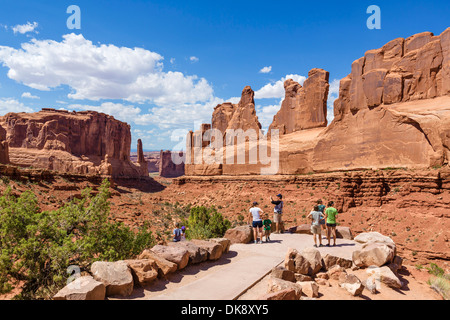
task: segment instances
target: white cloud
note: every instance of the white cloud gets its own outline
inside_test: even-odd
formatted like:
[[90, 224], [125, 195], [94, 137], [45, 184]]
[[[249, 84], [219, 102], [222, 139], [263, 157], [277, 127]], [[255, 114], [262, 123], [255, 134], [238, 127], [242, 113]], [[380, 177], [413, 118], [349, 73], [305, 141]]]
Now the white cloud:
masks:
[[185, 104], [209, 101], [213, 95], [213, 89], [205, 79], [194, 76], [186, 76], [180, 72], [163, 72], [163, 57], [157, 53], [140, 48], [118, 47], [114, 45], [95, 45], [81, 35], [69, 34], [63, 36], [62, 41], [32, 39], [29, 43], [23, 43], [21, 50], [5, 46], [0, 46], [0, 61], [4, 66], [9, 68], [8, 77], [29, 87], [40, 90], [48, 91], [63, 85], [69, 86], [73, 91], [67, 96], [72, 99], [85, 99], [97, 101], [103, 99], [121, 99], [133, 102], [149, 102], [162, 106], [176, 104]]
[[22, 103], [12, 98], [0, 98], [0, 115], [4, 115], [11, 112], [17, 113], [24, 112], [34, 112], [31, 108], [27, 107]]
[[38, 32], [34, 30], [38, 27], [38, 23], [36, 22], [32, 22], [34, 23], [27, 22], [27, 24], [21, 25], [17, 25], [12, 27], [14, 34], [21, 33], [19, 34], [24, 34], [29, 32], [33, 32], [37, 33]]
[[195, 56], [191, 56], [190, 59], [191, 62], [194, 63], [198, 62], [199, 60], [199, 58]]
[[268, 129], [270, 125], [273, 121], [273, 118], [278, 112], [280, 110], [283, 99], [279, 100], [279, 104], [266, 106], [258, 107], [257, 108], [258, 118], [265, 133]]
[[171, 58], [170, 61], [171, 64], [174, 64], [176, 60], [175, 58]]
[[272, 70], [272, 66], [267, 67], [267, 66], [263, 68], [258, 72], [261, 73], [266, 74], [271, 72]]
[[281, 79], [273, 83], [269, 83], [260, 89], [255, 92], [255, 99], [268, 99], [273, 98], [277, 99], [284, 98], [285, 96], [284, 82], [288, 79], [291, 79], [303, 85], [303, 84], [306, 79], [306, 77], [300, 75], [294, 74], [290, 74], [292, 75], [287, 75]]
[[67, 107], [76, 110], [95, 111], [113, 116], [116, 119], [125, 122], [130, 123], [135, 122], [135, 119], [141, 114], [141, 109], [130, 105], [126, 105], [119, 103], [106, 102], [98, 106], [87, 105], [77, 104], [72, 104]]
[[40, 99], [40, 97], [39, 96], [35, 96], [33, 95], [29, 92], [24, 92], [21, 97], [23, 98], [34, 99]]

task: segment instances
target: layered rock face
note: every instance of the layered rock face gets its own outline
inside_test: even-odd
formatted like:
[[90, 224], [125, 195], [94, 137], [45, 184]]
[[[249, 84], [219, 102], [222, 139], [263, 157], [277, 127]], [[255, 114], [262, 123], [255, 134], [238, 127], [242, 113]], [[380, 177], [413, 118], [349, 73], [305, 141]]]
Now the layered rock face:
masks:
[[441, 166], [448, 163], [450, 138], [450, 75], [449, 71], [450, 59], [450, 27], [439, 36], [426, 32], [412, 36], [406, 39], [401, 38], [393, 40], [380, 49], [368, 51], [365, 56], [353, 62], [351, 74], [341, 80], [339, 98], [335, 102], [335, 120], [319, 139], [313, 155], [315, 171], [340, 170], [387, 167], [425, 168], [433, 166]]
[[98, 174], [111, 175], [115, 177], [133, 177], [148, 176], [148, 169], [145, 162], [134, 164], [130, 160], [130, 151], [131, 137], [130, 126], [105, 114], [90, 111], [80, 112], [57, 111], [53, 109], [45, 109], [36, 113], [10, 113], [0, 118], [0, 124], [6, 132], [6, 140], [9, 145], [9, 152], [11, 163], [22, 166], [29, 166], [64, 172], [80, 174]]
[[286, 94], [285, 99], [282, 103], [280, 111], [275, 116], [273, 122], [269, 128], [269, 135], [272, 129], [278, 129], [281, 135], [287, 134], [302, 130], [323, 127], [327, 127], [327, 103], [329, 87], [329, 73], [322, 69], [313, 69], [308, 73], [308, 78], [304, 83], [303, 87], [298, 83], [290, 79], [286, 80], [284, 84]]
[[169, 151], [160, 151], [160, 160], [159, 173], [161, 177], [173, 178], [183, 176], [185, 173], [185, 167], [184, 160], [185, 156], [183, 152], [178, 153], [178, 158], [179, 156], [180, 161], [176, 161], [177, 163], [174, 162], [172, 158], [173, 152]]
[[0, 129], [0, 164], [8, 164], [9, 162], [9, 146], [6, 140], [6, 130], [4, 130], [1, 126]]
[[[246, 86], [242, 92], [241, 99], [234, 112], [233, 115], [228, 123], [227, 129], [231, 129], [236, 130], [241, 129], [245, 131], [252, 129], [258, 134], [261, 129], [261, 125], [256, 114], [254, 98], [254, 92], [250, 86]], [[213, 130], [217, 127], [212, 126]]]

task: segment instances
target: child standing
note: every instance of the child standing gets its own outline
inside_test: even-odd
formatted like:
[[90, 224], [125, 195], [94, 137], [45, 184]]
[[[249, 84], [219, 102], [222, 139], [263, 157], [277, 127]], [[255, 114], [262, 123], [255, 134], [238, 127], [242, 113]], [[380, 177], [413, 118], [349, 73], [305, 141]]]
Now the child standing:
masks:
[[269, 218], [268, 220], [268, 215], [267, 213], [263, 215], [265, 219], [263, 221], [264, 230], [264, 234], [266, 238], [266, 242], [268, 242], [270, 241], [271, 227], [272, 222]]

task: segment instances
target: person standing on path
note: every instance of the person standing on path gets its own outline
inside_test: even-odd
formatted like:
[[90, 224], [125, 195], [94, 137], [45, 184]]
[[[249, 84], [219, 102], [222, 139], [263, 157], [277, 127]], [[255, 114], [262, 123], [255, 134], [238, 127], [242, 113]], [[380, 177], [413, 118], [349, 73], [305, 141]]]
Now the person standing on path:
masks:
[[276, 229], [275, 233], [279, 234], [280, 232], [281, 234], [282, 217], [283, 205], [283, 200], [282, 202], [283, 196], [280, 194], [277, 195], [277, 199], [275, 202], [272, 197], [270, 197], [271, 203], [275, 205], [274, 212], [274, 217], [273, 222], [276, 223]]
[[264, 230], [264, 234], [266, 238], [266, 242], [269, 242], [270, 240], [271, 227], [272, 221], [268, 218], [268, 214], [266, 212], [264, 215], [265, 219], [263, 221]]
[[[323, 203], [321, 199], [320, 199], [318, 200], [317, 201], [317, 205], [320, 212], [325, 216], [325, 211], [326, 207]], [[325, 233], [326, 233], [326, 220], [324, 219], [319, 221], [319, 224]]]
[[263, 211], [258, 207], [258, 203], [254, 202], [252, 207], [250, 210], [250, 218], [252, 219], [252, 223], [254, 239], [254, 244], [258, 243], [257, 239], [259, 234], [259, 242], [261, 245], [262, 241], [262, 235], [263, 237], [262, 231], [263, 225], [263, 221], [261, 218], [261, 214], [263, 214]]
[[325, 214], [327, 226], [327, 232], [328, 246], [330, 246], [331, 236], [332, 234], [334, 242], [333, 246], [336, 246], [336, 228], [337, 224], [336, 219], [338, 215], [338, 213], [337, 209], [333, 207], [335, 202], [331, 201], [328, 204], [328, 208], [326, 209]]
[[311, 231], [313, 235], [314, 239], [315, 247], [317, 247], [317, 244], [316, 235], [319, 240], [320, 247], [322, 247], [322, 243], [321, 228], [320, 222], [325, 220], [323, 213], [319, 210], [319, 205], [315, 205], [313, 210], [307, 217], [307, 218], [311, 217], [312, 220]]

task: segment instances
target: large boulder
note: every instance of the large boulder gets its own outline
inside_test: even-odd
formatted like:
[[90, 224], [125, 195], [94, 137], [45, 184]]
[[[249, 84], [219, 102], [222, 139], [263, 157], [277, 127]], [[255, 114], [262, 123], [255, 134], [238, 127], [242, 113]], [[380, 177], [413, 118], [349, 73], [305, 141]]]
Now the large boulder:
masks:
[[349, 227], [341, 226], [337, 226], [336, 231], [336, 237], [342, 239], [353, 240], [353, 236], [350, 228]]
[[103, 283], [106, 287], [106, 296], [113, 296], [117, 295], [122, 296], [129, 296], [133, 291], [134, 286], [132, 273], [128, 267], [128, 264], [124, 261], [119, 261], [117, 262], [94, 262], [91, 267], [91, 272], [94, 279], [98, 281]]
[[320, 253], [317, 249], [311, 248], [305, 248], [300, 254], [297, 250], [290, 248], [287, 254], [285, 259], [284, 266], [287, 270], [297, 273], [305, 275], [313, 276], [321, 270], [322, 266], [322, 259]]
[[159, 256], [167, 260], [177, 264], [178, 270], [184, 269], [188, 264], [189, 260], [189, 253], [187, 249], [178, 246], [170, 246], [156, 245], [150, 250]]
[[395, 245], [394, 241], [389, 237], [383, 235], [377, 232], [369, 232], [365, 233], [362, 233], [358, 235], [354, 238], [354, 241], [364, 244], [371, 242], [375, 242], [384, 243]]
[[199, 240], [195, 239], [191, 241], [193, 242], [193, 243], [201, 248], [205, 249], [208, 253], [208, 260], [210, 260], [214, 261], [220, 259], [223, 253], [223, 246], [219, 243], [213, 241]]
[[202, 247], [199, 246], [190, 241], [182, 241], [180, 242], [173, 242], [169, 243], [169, 246], [178, 246], [184, 248], [188, 251], [189, 255], [189, 264], [197, 264], [206, 261], [208, 258], [208, 251], [206, 248]]
[[380, 268], [378, 267], [372, 267], [368, 269], [367, 268], [367, 273], [382, 283], [383, 283], [392, 288], [396, 289], [400, 289], [403, 285], [401, 281], [388, 266], [384, 266]]
[[230, 248], [231, 242], [229, 239], [225, 238], [212, 238], [208, 240], [219, 244], [222, 246], [223, 254], [228, 253]]
[[96, 280], [91, 276], [85, 276], [78, 278], [59, 291], [53, 298], [53, 300], [104, 300], [106, 293], [106, 289], [105, 285], [101, 282]]
[[156, 279], [158, 275], [158, 266], [154, 260], [148, 259], [143, 259], [139, 260], [125, 260], [125, 261], [130, 269], [133, 276], [134, 283], [139, 285], [143, 287], [148, 285]]
[[352, 255], [353, 263], [357, 266], [361, 268], [372, 266], [376, 266], [380, 267], [384, 265], [393, 261], [395, 254], [395, 249], [388, 245], [384, 243], [372, 242], [363, 245], [361, 250], [355, 250]]
[[169, 274], [174, 272], [177, 271], [178, 267], [176, 263], [170, 261], [158, 255], [152, 251], [150, 250], [144, 250], [139, 257], [139, 259], [147, 259], [155, 261], [158, 267], [158, 276], [162, 278], [164, 278]]
[[340, 266], [347, 269], [352, 267], [353, 263], [351, 259], [349, 259], [341, 257], [331, 254], [326, 254], [324, 258], [323, 259], [323, 264], [325, 269], [328, 270], [332, 267], [336, 265]]
[[246, 225], [244, 226], [239, 226], [235, 228], [227, 230], [224, 236], [224, 238], [226, 238], [230, 240], [232, 245], [233, 244], [240, 243], [246, 244], [252, 241], [253, 237], [253, 231], [251, 227], [252, 226]]

